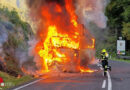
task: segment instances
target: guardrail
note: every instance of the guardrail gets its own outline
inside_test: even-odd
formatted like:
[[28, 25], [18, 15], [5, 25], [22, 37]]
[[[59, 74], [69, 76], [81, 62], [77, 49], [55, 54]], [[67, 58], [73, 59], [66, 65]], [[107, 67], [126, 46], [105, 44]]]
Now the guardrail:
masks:
[[130, 56], [117, 56], [117, 58], [130, 60]]

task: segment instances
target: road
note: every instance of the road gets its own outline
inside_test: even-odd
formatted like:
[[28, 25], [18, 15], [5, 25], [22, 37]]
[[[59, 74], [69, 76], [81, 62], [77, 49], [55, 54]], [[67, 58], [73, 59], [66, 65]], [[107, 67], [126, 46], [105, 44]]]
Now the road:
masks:
[[123, 62], [116, 61], [112, 61], [110, 60], [109, 62], [112, 67], [112, 71], [107, 73], [108, 77], [103, 77], [102, 71], [97, 65], [93, 67], [99, 70], [93, 73], [86, 73], [82, 74], [76, 73], [69, 73], [56, 75], [56, 77], [52, 77], [45, 79], [47, 78], [41, 78], [35, 81], [31, 82], [30, 83], [19, 86], [12, 89], [10, 90], [130, 90], [130, 64]]

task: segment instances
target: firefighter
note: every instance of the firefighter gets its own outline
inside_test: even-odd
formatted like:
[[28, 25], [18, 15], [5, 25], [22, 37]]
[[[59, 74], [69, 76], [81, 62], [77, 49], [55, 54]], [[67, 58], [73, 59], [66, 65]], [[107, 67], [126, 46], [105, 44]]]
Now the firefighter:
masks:
[[109, 69], [111, 72], [111, 68], [112, 67], [108, 66], [108, 59], [109, 55], [105, 49], [104, 48], [101, 52], [101, 56], [100, 59], [102, 63], [102, 66], [104, 70], [104, 76], [106, 76], [107, 69]]

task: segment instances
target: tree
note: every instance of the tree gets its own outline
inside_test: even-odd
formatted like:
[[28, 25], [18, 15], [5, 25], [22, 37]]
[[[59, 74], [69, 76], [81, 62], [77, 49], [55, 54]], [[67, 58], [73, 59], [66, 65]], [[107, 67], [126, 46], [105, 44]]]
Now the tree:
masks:
[[106, 12], [105, 13], [108, 18], [108, 26], [109, 26], [111, 30], [115, 30], [110, 32], [113, 34], [113, 31], [115, 34], [117, 29], [118, 30], [118, 34], [121, 35], [123, 34], [124, 38], [125, 36], [127, 40], [129, 40], [130, 32], [129, 34], [130, 30], [130, 26], [129, 28], [130, 20], [130, 0], [111, 0], [111, 1], [108, 5], [106, 9]]
[[130, 22], [128, 23], [124, 23], [123, 26], [123, 32], [122, 30], [123, 36], [124, 36], [128, 39], [126, 40], [130, 40]]
[[106, 9], [106, 12], [105, 13], [108, 18], [108, 24], [110, 28], [119, 28], [117, 27], [122, 26], [122, 24], [123, 18], [121, 14], [122, 14], [124, 10], [122, 5], [119, 1], [118, 3], [118, 0], [113, 0], [115, 1], [111, 1], [108, 5]]

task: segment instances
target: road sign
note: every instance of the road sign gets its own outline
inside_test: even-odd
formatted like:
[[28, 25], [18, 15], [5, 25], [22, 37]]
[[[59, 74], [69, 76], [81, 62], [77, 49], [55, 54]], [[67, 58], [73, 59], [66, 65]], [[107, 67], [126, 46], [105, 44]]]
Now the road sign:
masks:
[[126, 44], [125, 46], [125, 40], [117, 40], [117, 54], [120, 55], [125, 55], [125, 48]]

